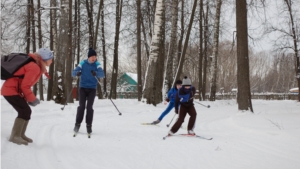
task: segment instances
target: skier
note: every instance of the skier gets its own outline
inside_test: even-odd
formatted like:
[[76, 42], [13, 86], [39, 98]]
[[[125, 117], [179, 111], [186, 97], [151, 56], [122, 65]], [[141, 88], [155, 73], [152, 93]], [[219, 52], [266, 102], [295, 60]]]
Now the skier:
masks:
[[[188, 134], [193, 135], [195, 135], [195, 132], [193, 131], [196, 119], [197, 114], [193, 103], [195, 92], [196, 91], [194, 87], [191, 84], [191, 80], [185, 76], [183, 80], [182, 81], [182, 87], [178, 90], [175, 101], [175, 113], [178, 114], [179, 114], [179, 116], [177, 120], [168, 133], [168, 135], [172, 135], [178, 131], [184, 121], [186, 115], [187, 113], [190, 115], [187, 131], [188, 129]], [[178, 106], [180, 104], [179, 108], [178, 110]]]
[[18, 113], [18, 115], [14, 122], [14, 123], [9, 141], [15, 143], [19, 145], [24, 144], [22, 145], [26, 145], [33, 142], [33, 140], [25, 135], [26, 130], [30, 119], [31, 119], [31, 115], [32, 111], [29, 106], [35, 106], [40, 104], [40, 100], [35, 96], [31, 89], [31, 87], [35, 85], [41, 77], [43, 73], [49, 78], [50, 78], [47, 72], [46, 66], [50, 66], [52, 62], [53, 57], [53, 53], [49, 49], [45, 48], [40, 48], [37, 52], [28, 54], [34, 61], [26, 64], [18, 69], [14, 74], [14, 76], [20, 76], [24, 75], [24, 77], [13, 77], [6, 80], [3, 84], [1, 91], [1, 93], [8, 102]]
[[175, 83], [174, 87], [169, 90], [167, 97], [164, 103], [164, 105], [166, 105], [168, 101], [169, 103], [169, 104], [165, 111], [163, 112], [162, 113], [157, 120], [152, 122], [152, 124], [156, 124], [160, 123], [165, 116], [174, 108], [174, 104], [176, 103], [174, 103], [177, 93], [178, 90], [181, 86], [182, 82], [181, 80], [177, 80]]
[[77, 67], [73, 70], [72, 75], [73, 77], [80, 76], [79, 97], [79, 105], [77, 109], [76, 121], [75, 123], [74, 132], [77, 133], [83, 120], [83, 119], [85, 108], [87, 109], [86, 116], [86, 122], [87, 132], [88, 134], [92, 133], [92, 124], [94, 111], [93, 109], [93, 105], [96, 94], [96, 90], [98, 82], [99, 81], [95, 78], [104, 78], [104, 72], [101, 67], [100, 63], [97, 60], [97, 53], [91, 48], [90, 47], [88, 54], [88, 59], [81, 61]]

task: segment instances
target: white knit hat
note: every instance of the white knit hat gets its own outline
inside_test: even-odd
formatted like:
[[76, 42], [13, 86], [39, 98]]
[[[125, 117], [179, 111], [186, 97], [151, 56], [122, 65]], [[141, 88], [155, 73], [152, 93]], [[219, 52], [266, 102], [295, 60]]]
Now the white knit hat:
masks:
[[53, 53], [47, 48], [40, 48], [37, 53], [41, 56], [42, 60], [45, 61], [49, 60], [53, 58]]
[[182, 81], [182, 86], [190, 86], [191, 85], [191, 81], [186, 75]]

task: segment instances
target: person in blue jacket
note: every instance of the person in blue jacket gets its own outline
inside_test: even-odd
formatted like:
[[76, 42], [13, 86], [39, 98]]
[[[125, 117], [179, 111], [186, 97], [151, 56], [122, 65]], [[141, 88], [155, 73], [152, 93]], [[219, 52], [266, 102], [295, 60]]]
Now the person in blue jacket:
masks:
[[167, 97], [164, 103], [166, 105], [168, 101], [169, 103], [169, 104], [165, 111], [163, 112], [162, 113], [159, 118], [155, 121], [152, 122], [152, 124], [156, 124], [160, 123], [165, 116], [174, 108], [176, 95], [178, 90], [181, 86], [182, 82], [181, 80], [177, 80], [175, 83], [174, 87], [169, 90]]
[[77, 67], [73, 70], [72, 75], [74, 77], [79, 76], [80, 78], [79, 91], [79, 105], [77, 109], [76, 121], [75, 125], [74, 132], [78, 132], [78, 131], [83, 120], [85, 108], [87, 110], [86, 113], [86, 118], [85, 116], [86, 122], [87, 132], [90, 134], [92, 131], [93, 113], [94, 115], [93, 105], [96, 94], [97, 85], [98, 83], [98, 79], [96, 78], [104, 78], [104, 72], [102, 68], [101, 69], [101, 65], [97, 60], [97, 53], [91, 48], [90, 47], [88, 54], [88, 59], [81, 61]]

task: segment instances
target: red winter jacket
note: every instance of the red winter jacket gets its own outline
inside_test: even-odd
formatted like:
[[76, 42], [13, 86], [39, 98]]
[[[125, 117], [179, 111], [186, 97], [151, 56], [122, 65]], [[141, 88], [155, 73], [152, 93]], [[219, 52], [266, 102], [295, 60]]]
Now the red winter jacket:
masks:
[[19, 96], [25, 97], [25, 98], [27, 102], [31, 102], [35, 100], [37, 98], [36, 97], [33, 92], [32, 93], [31, 87], [35, 85], [43, 73], [47, 73], [46, 70], [45, 66], [42, 60], [41, 61], [41, 56], [36, 53], [32, 54], [30, 52], [29, 56], [35, 59], [36, 63], [32, 62], [29, 63], [20, 68], [17, 72], [14, 73], [14, 75], [24, 75], [24, 78], [18, 78], [16, 77], [8, 79], [3, 83], [1, 90], [1, 95], [6, 96], [21, 95]]

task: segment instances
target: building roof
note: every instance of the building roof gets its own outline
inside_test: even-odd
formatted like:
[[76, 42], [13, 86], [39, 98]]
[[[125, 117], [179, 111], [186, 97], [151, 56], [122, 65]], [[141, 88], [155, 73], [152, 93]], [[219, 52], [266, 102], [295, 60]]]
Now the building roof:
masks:
[[137, 81], [137, 74], [133, 73], [126, 72], [126, 74], [130, 77], [137, 83], [138, 79]]

